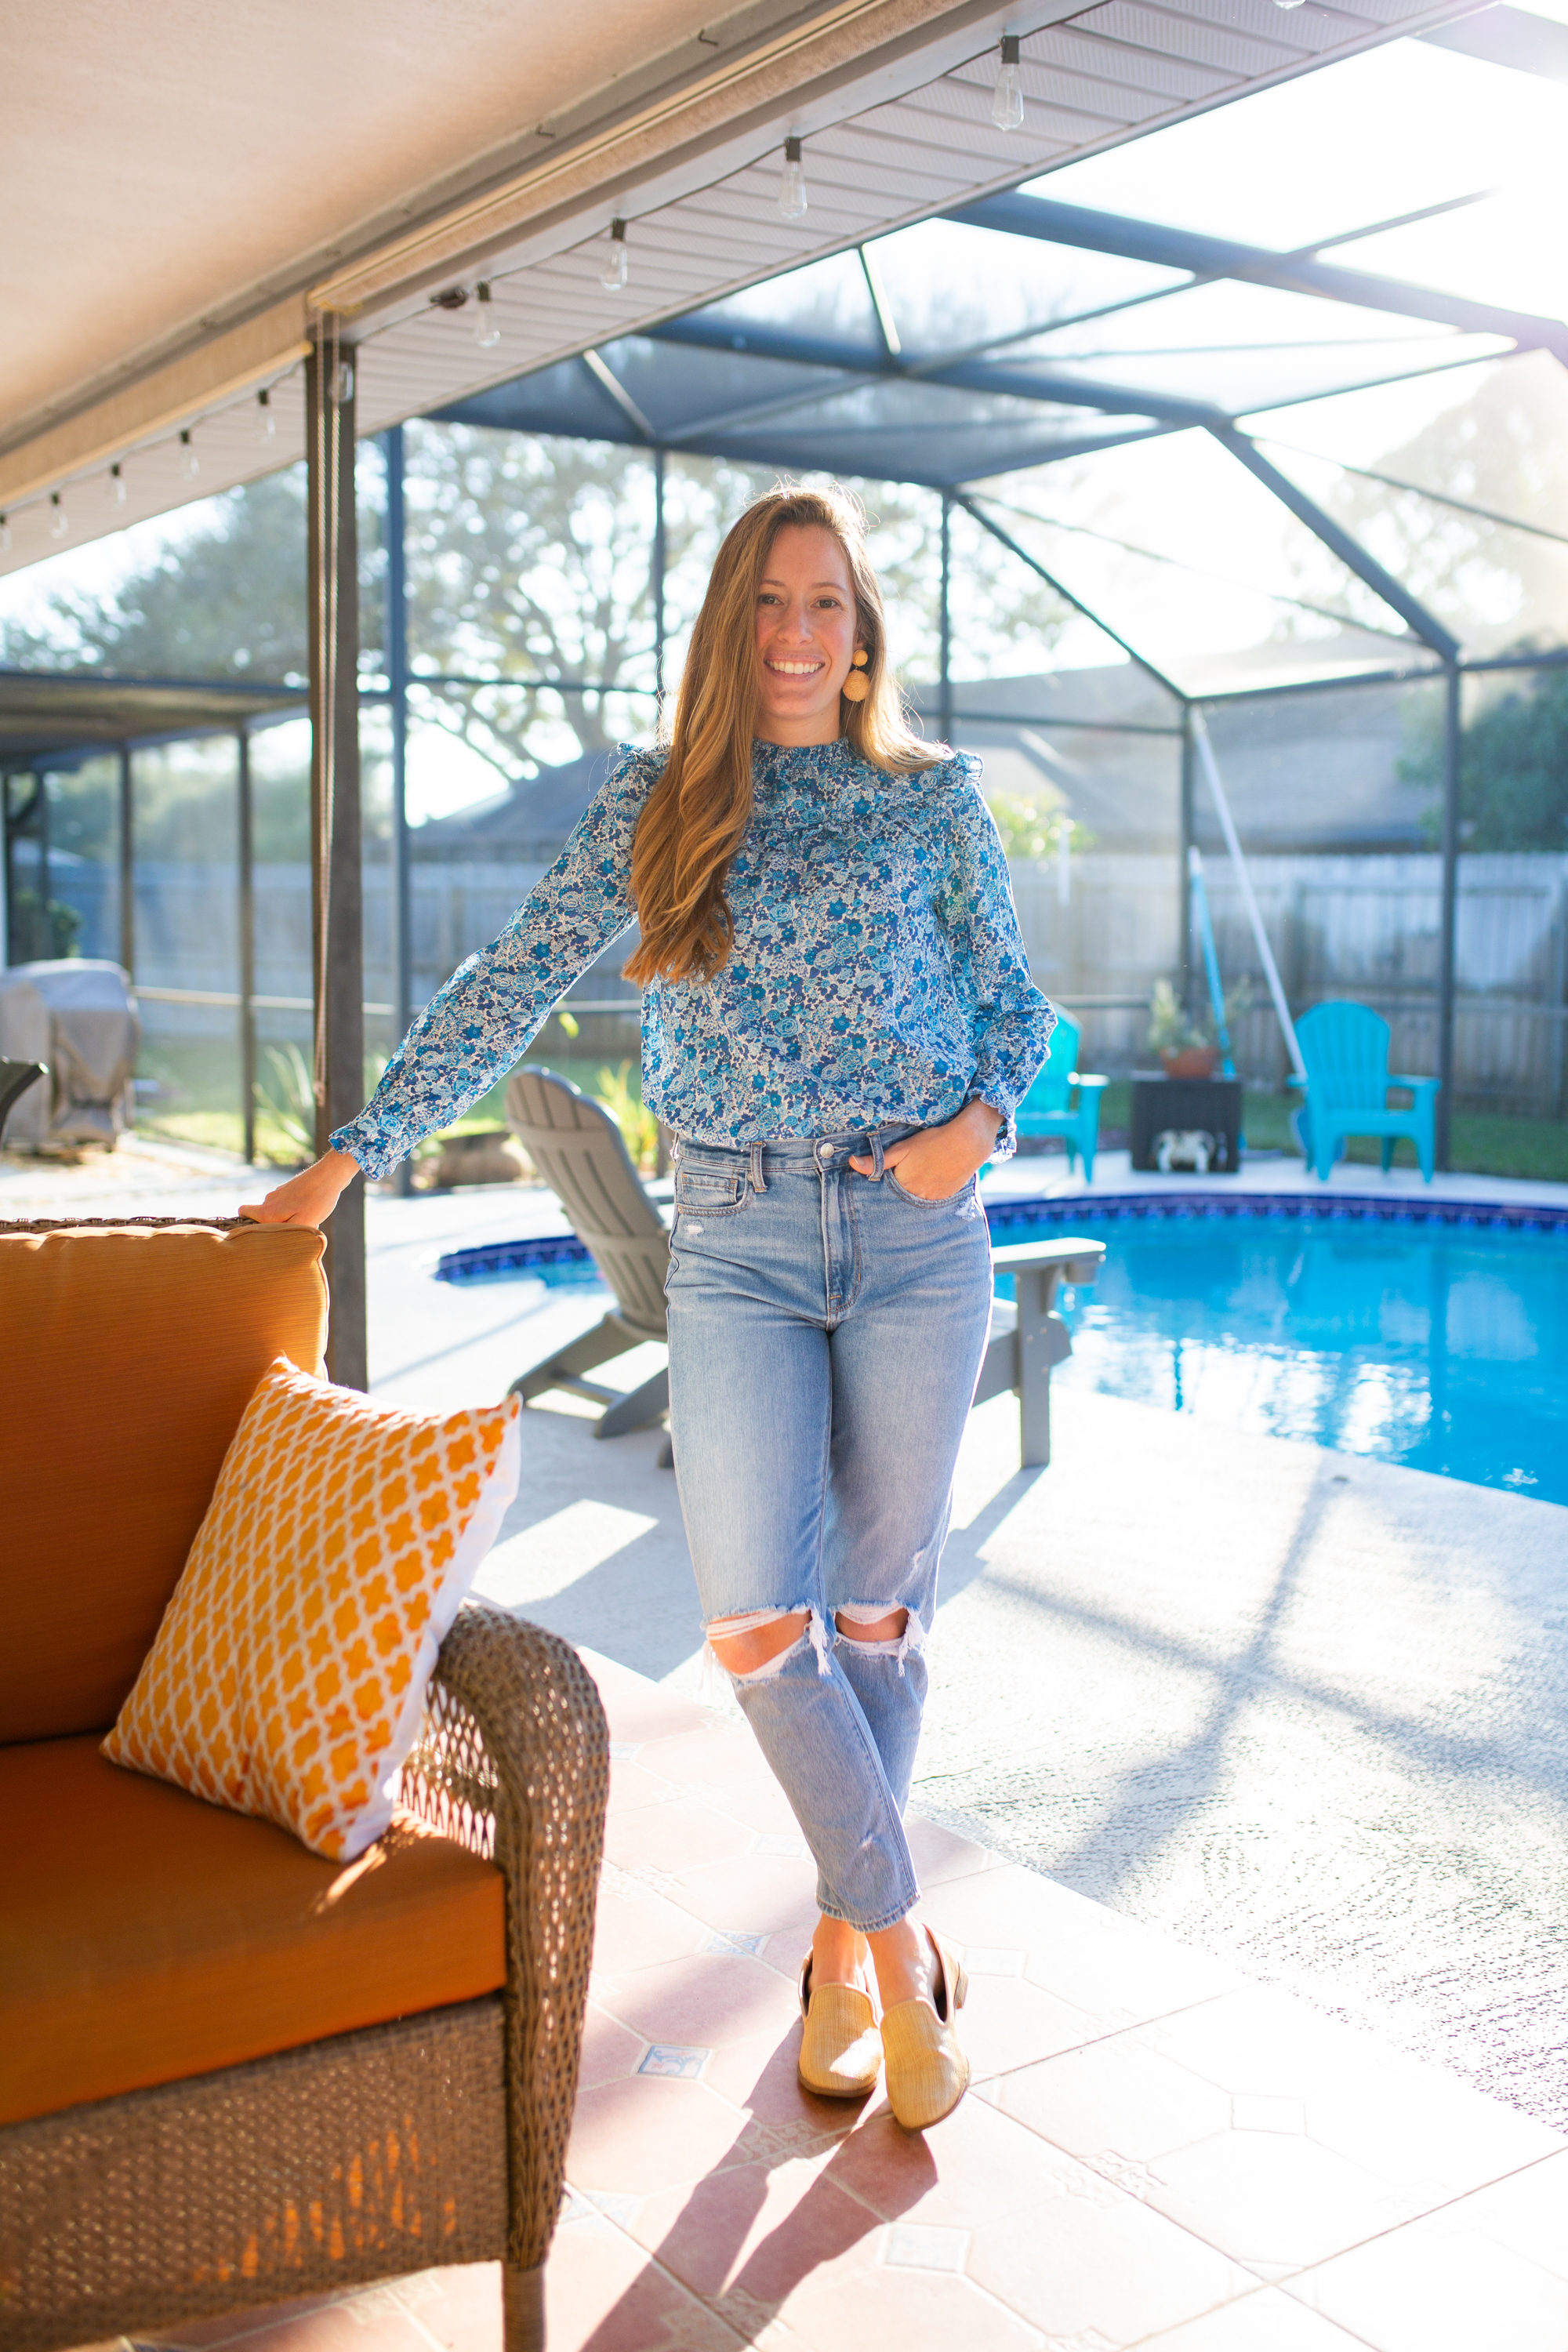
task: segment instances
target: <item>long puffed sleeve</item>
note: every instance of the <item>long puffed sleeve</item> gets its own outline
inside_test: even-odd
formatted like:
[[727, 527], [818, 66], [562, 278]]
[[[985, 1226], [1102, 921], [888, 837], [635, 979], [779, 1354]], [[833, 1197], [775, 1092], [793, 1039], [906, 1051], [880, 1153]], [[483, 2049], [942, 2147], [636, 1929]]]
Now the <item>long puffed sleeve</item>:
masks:
[[949, 942], [954, 991], [969, 1017], [974, 1058], [974, 1073], [965, 1091], [965, 1101], [983, 1100], [1003, 1112], [1007, 1124], [994, 1157], [1010, 1157], [1016, 1142], [1013, 1116], [1046, 1058], [1057, 1014], [1031, 978], [1010, 884], [1007, 863], [993, 816], [978, 788], [979, 762], [961, 753], [966, 782], [954, 790], [951, 866], [935, 907]]
[[384, 1175], [426, 1136], [453, 1122], [519, 1060], [564, 992], [636, 918], [629, 887], [633, 838], [643, 804], [663, 768], [659, 755], [630, 749], [621, 754], [554, 864], [528, 895], [499, 939], [466, 961], [434, 996], [395, 1054], [367, 1108], [331, 1137], [333, 1147], [351, 1155], [371, 1178]]

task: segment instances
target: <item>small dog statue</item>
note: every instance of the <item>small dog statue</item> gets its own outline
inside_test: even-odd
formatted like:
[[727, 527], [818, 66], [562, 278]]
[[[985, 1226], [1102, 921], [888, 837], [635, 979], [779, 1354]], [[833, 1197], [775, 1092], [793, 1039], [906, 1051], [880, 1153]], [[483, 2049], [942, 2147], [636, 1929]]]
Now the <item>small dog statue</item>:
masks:
[[1166, 1129], [1155, 1138], [1155, 1158], [1158, 1170], [1163, 1173], [1189, 1170], [1200, 1175], [1207, 1175], [1217, 1150], [1216, 1138], [1207, 1130], [1183, 1130]]

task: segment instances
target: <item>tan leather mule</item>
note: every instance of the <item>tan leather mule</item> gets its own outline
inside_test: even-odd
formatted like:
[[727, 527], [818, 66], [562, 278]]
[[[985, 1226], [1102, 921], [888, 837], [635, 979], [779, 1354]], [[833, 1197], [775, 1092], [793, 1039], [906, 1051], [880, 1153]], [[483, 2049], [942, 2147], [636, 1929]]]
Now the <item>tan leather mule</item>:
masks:
[[943, 2119], [957, 2105], [970, 2082], [970, 2063], [957, 2039], [952, 2019], [967, 1997], [967, 1974], [929, 1927], [925, 1928], [936, 1962], [931, 1998], [922, 1996], [896, 2005], [884, 2013], [881, 2029], [889, 2102], [896, 2120], [908, 2131], [922, 2130]]
[[797, 2071], [802, 2086], [819, 2096], [865, 2098], [875, 2089], [881, 2067], [882, 2049], [875, 2007], [869, 1994], [857, 1988], [832, 1982], [812, 1988], [812, 1955], [808, 1952], [800, 1968], [799, 1992], [804, 2026]]

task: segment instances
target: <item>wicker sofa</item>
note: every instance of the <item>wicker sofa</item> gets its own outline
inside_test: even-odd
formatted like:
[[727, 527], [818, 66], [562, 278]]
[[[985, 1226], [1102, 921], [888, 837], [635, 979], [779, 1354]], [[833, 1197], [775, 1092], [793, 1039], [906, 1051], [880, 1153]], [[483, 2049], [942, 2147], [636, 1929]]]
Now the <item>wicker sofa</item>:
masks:
[[593, 1684], [567, 1645], [500, 1611], [467, 1603], [443, 1646], [394, 1831], [346, 1868], [312, 1855], [284, 1832], [107, 1763], [98, 1747], [152, 1640], [250, 1390], [277, 1353], [317, 1366], [325, 1323], [320, 1235], [292, 1229], [138, 1219], [112, 1224], [0, 1226], [0, 1448], [6, 1500], [0, 1685], [0, 2347], [48, 2352], [450, 2263], [500, 2262], [508, 2352], [543, 2344], [542, 2269], [560, 2203], [590, 1958], [607, 1776], [605, 1722]]

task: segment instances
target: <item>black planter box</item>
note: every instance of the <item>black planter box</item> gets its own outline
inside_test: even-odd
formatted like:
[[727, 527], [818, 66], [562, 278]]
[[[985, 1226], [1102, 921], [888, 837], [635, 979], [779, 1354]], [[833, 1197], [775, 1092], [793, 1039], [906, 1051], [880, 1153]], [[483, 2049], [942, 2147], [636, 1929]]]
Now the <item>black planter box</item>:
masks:
[[[1212, 1139], [1208, 1173], [1236, 1174], [1239, 1165], [1243, 1090], [1240, 1079], [1211, 1078], [1172, 1078], [1161, 1074], [1135, 1073], [1132, 1085], [1131, 1130], [1131, 1165], [1135, 1171], [1156, 1171], [1158, 1139], [1166, 1132], [1207, 1134]], [[1189, 1168], [1175, 1172], [1198, 1172]]]

